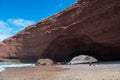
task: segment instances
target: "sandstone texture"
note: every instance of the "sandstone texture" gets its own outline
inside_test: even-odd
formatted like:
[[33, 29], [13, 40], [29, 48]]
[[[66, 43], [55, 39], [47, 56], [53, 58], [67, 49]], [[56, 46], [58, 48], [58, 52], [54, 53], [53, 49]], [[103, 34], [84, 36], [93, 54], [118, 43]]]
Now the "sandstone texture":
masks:
[[75, 56], [82, 54], [88, 54], [97, 58], [101, 60], [120, 60], [120, 0], [77, 0], [79, 1], [75, 3], [63, 11], [39, 22], [35, 24], [31, 25], [27, 27], [23, 30], [11, 37], [4, 40], [0, 43], [0, 60], [6, 60], [4, 59], [13, 60], [11, 59], [19, 60], [22, 62], [32, 61], [34, 62], [38, 60], [36, 59], [43, 58], [49, 58], [55, 61], [60, 61], [58, 62], [64, 61], [68, 61], [72, 59]]
[[50, 59], [38, 59], [36, 64], [37, 66], [42, 65], [53, 65], [55, 63]]

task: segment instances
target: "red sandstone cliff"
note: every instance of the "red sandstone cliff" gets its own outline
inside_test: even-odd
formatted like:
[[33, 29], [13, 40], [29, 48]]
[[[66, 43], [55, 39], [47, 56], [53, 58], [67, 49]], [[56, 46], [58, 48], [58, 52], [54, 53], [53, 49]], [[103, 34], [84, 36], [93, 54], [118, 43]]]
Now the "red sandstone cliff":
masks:
[[87, 52], [87, 54], [95, 56], [103, 60], [120, 60], [120, 0], [79, 0], [78, 2], [72, 5], [63, 11], [48, 18], [41, 21], [36, 24], [29, 26], [22, 31], [18, 33], [12, 37], [9, 38], [0, 43], [0, 59], [20, 59], [21, 61], [30, 60], [35, 61], [39, 58], [45, 58], [47, 57], [52, 59], [56, 61], [66, 61], [68, 60], [72, 57], [78, 54], [77, 52], [79, 51], [79, 54], [83, 54]]

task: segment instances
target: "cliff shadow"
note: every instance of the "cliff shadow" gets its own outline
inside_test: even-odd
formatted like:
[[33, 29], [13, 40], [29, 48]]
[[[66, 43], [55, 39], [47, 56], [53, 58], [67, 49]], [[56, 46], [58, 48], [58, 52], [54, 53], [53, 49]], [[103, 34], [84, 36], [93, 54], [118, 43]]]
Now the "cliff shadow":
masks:
[[120, 53], [120, 47], [115, 47], [115, 46], [103, 43], [99, 43], [95, 42], [88, 36], [84, 35], [79, 35], [74, 34], [70, 35], [61, 35], [59, 36], [49, 44], [47, 48], [42, 56], [45, 58], [49, 58], [57, 62], [66, 62], [70, 61], [73, 57], [80, 55], [87, 55], [95, 57], [97, 59], [99, 60], [97, 61], [105, 61], [120, 60], [120, 56], [119, 51]]
[[45, 58], [49, 58], [57, 62], [66, 62], [70, 61], [73, 57], [80, 55], [90, 55], [95, 57], [99, 59], [100, 59], [99, 56], [98, 57], [94, 51], [93, 49], [92, 51], [93, 40], [89, 37], [85, 35], [80, 35], [73, 34], [69, 35], [61, 35], [59, 36], [50, 43], [42, 56]]

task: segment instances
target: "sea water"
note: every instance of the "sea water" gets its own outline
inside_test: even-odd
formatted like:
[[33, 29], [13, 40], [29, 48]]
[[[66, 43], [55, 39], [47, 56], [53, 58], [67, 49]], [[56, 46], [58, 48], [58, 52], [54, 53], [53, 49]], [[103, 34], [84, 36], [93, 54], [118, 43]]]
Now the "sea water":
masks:
[[33, 63], [19, 63], [7, 62], [0, 62], [0, 72], [1, 72], [7, 68], [10, 67], [34, 67], [36, 65]]

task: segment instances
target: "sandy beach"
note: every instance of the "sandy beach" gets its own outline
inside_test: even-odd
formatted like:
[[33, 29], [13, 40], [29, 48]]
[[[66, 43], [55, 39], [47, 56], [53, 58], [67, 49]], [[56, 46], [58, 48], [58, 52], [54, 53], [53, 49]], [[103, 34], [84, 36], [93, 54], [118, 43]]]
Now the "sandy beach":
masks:
[[94, 66], [90, 66], [87, 64], [71, 65], [63, 65], [47, 66], [31, 67], [27, 68], [29, 67], [19, 68], [8, 68], [4, 71], [0, 73], [0, 80], [120, 80], [120, 64], [118, 63], [103, 63], [101, 64], [97, 64]]

